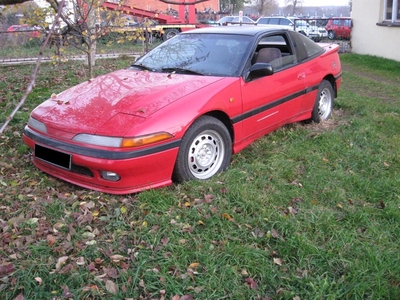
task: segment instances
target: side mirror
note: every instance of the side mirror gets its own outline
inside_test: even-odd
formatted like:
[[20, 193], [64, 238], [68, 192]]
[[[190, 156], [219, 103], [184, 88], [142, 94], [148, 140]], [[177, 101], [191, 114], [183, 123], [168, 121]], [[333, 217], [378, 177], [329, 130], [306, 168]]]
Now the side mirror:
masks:
[[272, 66], [270, 63], [254, 63], [256, 64], [252, 65], [246, 74], [244, 79], [247, 83], [248, 82], [255, 79], [271, 75], [275, 74]]

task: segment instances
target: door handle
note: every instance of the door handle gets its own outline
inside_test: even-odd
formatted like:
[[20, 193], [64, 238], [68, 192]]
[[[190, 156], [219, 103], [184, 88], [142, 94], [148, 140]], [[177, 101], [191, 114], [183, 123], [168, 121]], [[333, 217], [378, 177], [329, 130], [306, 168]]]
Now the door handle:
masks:
[[306, 76], [304, 72], [300, 72], [302, 73], [299, 73], [297, 77], [299, 79], [297, 80], [301, 80], [305, 79]]

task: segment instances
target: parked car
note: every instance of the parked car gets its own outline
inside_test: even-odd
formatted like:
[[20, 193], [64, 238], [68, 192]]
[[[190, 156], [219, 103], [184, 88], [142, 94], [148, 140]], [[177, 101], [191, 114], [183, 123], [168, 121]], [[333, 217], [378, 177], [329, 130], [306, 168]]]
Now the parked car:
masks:
[[30, 37], [34, 37], [35, 38], [40, 37], [40, 28], [35, 26], [30, 26], [27, 24], [23, 24], [21, 25], [10, 25], [12, 26], [8, 27], [7, 32], [22, 33], [27, 33]]
[[261, 17], [256, 21], [257, 25], [275, 25], [286, 26], [289, 28], [294, 29], [294, 22], [291, 20], [285, 17], [281, 16], [276, 16], [278, 17]]
[[318, 39], [314, 39], [315, 41], [319, 41], [324, 38], [326, 38], [328, 37], [328, 33], [325, 27], [327, 23], [327, 20], [318, 18], [313, 18], [315, 19], [309, 19], [308, 22], [310, 24], [310, 28], [314, 29], [313, 30], [318, 32], [319, 36], [319, 38]]
[[186, 31], [166, 41], [143, 56], [126, 69], [116, 71], [87, 81], [51, 97], [32, 111], [22, 139], [33, 151], [33, 163], [42, 171], [79, 186], [114, 194], [131, 193], [193, 179], [204, 180], [209, 179], [229, 166], [232, 154], [239, 152], [255, 140], [288, 123], [309, 120], [319, 122], [330, 118], [334, 100], [340, 87], [342, 75], [338, 52], [339, 44], [318, 44], [296, 31], [271, 27], [245, 26], [217, 26]]
[[242, 23], [243, 24], [255, 24], [255, 21], [250, 18], [246, 16], [238, 17], [240, 16], [225, 16], [216, 22], [217, 24], [225, 26], [225, 25], [238, 24]]
[[351, 32], [352, 26], [352, 22], [351, 18], [341, 17], [339, 18], [335, 18], [328, 20], [328, 22], [325, 28], [327, 30], [329, 39], [341, 38], [344, 39], [350, 39]]
[[293, 29], [316, 41], [320, 41], [320, 35], [318, 31], [317, 31], [313, 28], [311, 28], [307, 21], [294, 18], [290, 18], [281, 16], [278, 16], [274, 17], [260, 17], [257, 21], [257, 25], [260, 26], [277, 25], [286, 27], [290, 29]]

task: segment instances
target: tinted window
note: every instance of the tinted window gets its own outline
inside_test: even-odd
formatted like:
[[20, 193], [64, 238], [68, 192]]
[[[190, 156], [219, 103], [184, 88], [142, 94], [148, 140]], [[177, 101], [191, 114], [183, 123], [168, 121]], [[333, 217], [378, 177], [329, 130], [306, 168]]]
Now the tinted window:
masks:
[[269, 19], [265, 18], [261, 18], [258, 20], [258, 24], [268, 24]]
[[280, 25], [292, 25], [291, 21], [287, 19], [283, 19], [283, 17], [280, 21]]
[[299, 61], [303, 61], [316, 56], [322, 53], [323, 53], [324, 50], [312, 40], [305, 36], [296, 32], [289, 32], [290, 36], [291, 35], [294, 42], [297, 54], [298, 60]]
[[273, 24], [278, 25], [279, 23], [279, 19], [277, 18], [271, 18], [269, 22], [269, 24]]

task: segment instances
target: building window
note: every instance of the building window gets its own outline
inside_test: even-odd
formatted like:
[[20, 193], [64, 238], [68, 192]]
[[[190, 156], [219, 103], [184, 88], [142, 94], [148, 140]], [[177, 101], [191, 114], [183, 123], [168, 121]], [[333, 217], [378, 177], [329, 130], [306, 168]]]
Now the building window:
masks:
[[384, 3], [382, 21], [377, 23], [376, 24], [376, 25], [381, 26], [396, 27], [400, 27], [400, 0], [380, 0]]
[[387, 0], [385, 1], [384, 14], [384, 19], [385, 21], [394, 22], [400, 22], [400, 0]]

